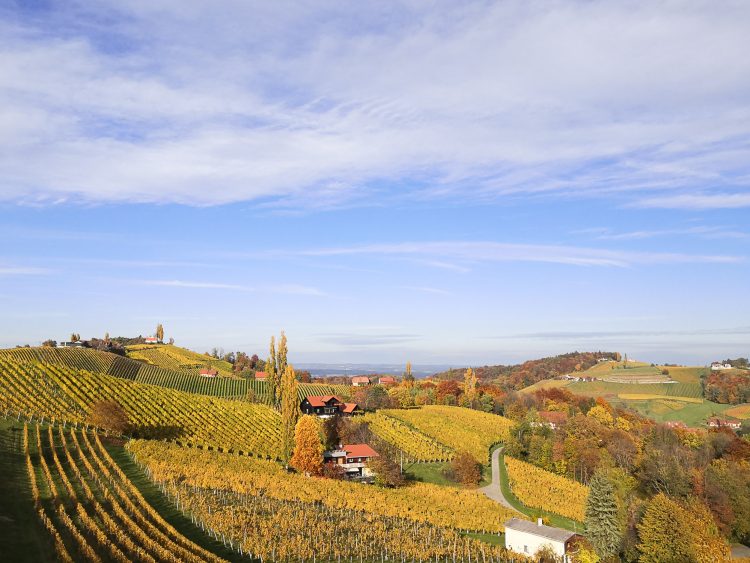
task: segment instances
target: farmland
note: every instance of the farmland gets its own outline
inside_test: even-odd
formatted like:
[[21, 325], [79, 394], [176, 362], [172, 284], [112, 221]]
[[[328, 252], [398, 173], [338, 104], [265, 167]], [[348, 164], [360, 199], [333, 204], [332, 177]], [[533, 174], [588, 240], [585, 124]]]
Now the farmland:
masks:
[[491, 446], [503, 440], [506, 436], [512, 425], [511, 421], [499, 416], [469, 409], [432, 405], [418, 409], [404, 410], [387, 410], [381, 411], [389, 416], [396, 418], [408, 424], [420, 432], [430, 437], [453, 450], [468, 450], [480, 463], [487, 463]]
[[170, 370], [187, 371], [197, 375], [200, 368], [209, 367], [217, 370], [221, 376], [233, 376], [233, 366], [228, 362], [214, 358], [205, 354], [201, 354], [173, 345], [163, 345], [144, 344], [127, 346], [127, 357]]
[[727, 409], [724, 413], [729, 416], [739, 419], [744, 420], [750, 419], [750, 403], [735, 406]]
[[[259, 381], [227, 377], [207, 378], [197, 375], [197, 370], [170, 369], [105, 352], [82, 348], [65, 348], [37, 347], [0, 350], [0, 359], [5, 358], [15, 363], [36, 364], [40, 363], [75, 368], [89, 372], [104, 374], [140, 383], [209, 396], [233, 399], [247, 399], [249, 391], [256, 402], [270, 404], [265, 381]], [[350, 397], [351, 387], [346, 385], [299, 384], [299, 396], [312, 395], [338, 394], [344, 398]], [[172, 348], [167, 346], [155, 348]]]

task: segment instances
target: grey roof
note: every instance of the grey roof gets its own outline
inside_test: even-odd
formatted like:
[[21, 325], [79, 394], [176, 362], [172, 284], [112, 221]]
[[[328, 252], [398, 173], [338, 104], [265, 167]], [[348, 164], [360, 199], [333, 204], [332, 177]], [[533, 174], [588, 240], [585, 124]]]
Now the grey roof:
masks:
[[576, 534], [572, 532], [558, 528], [542, 525], [530, 521], [513, 518], [505, 523], [505, 527], [543, 537], [549, 539], [561, 542], [565, 542]]

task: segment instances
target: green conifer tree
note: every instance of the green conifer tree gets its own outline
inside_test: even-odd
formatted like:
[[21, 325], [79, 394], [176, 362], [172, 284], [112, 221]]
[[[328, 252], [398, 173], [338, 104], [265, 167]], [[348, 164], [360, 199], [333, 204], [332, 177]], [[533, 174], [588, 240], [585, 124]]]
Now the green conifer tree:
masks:
[[621, 544], [623, 533], [623, 527], [619, 515], [619, 510], [615, 488], [604, 471], [595, 473], [589, 485], [590, 489], [586, 504], [585, 518], [586, 536], [597, 553], [602, 559], [606, 559], [618, 553]]

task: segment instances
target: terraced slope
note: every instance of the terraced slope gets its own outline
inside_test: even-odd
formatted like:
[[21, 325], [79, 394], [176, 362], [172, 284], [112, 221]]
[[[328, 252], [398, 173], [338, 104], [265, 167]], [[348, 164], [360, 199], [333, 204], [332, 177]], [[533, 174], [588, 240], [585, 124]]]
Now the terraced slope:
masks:
[[72, 429], [34, 427], [32, 431], [24, 425], [22, 446], [25, 459], [26, 474], [39, 522], [46, 531], [59, 561], [143, 561], [152, 563], [177, 561], [198, 562], [206, 561], [217, 562], [222, 560], [181, 535], [146, 502], [138, 490], [113, 461], [99, 440], [98, 436]]
[[508, 418], [461, 407], [430, 405], [415, 409], [387, 409], [380, 412], [408, 424], [416, 430], [453, 450], [468, 450], [480, 463], [489, 463], [489, 447], [507, 438], [508, 433], [513, 424]]
[[273, 458], [279, 457], [281, 423], [279, 414], [268, 406], [193, 394], [58, 365], [38, 363], [16, 363], [0, 358], [0, 410], [40, 420], [56, 419], [76, 423], [84, 423], [94, 403], [101, 400], [117, 400], [129, 414], [134, 434], [143, 437], [172, 439], [189, 445], [207, 448], [218, 448]]
[[[168, 369], [111, 353], [82, 348], [65, 348], [33, 347], [0, 350], [0, 359], [6, 358], [14, 362], [29, 363], [33, 364], [38, 362], [104, 374], [141, 383], [209, 396], [234, 399], [247, 399], [249, 389], [255, 402], [270, 404], [270, 399], [264, 381], [257, 381], [224, 377], [206, 378], [189, 371]], [[350, 397], [352, 387], [344, 385], [299, 384], [300, 401], [305, 395], [323, 395], [334, 394], [346, 399]]]
[[367, 413], [363, 419], [368, 423], [369, 427], [377, 436], [393, 445], [416, 461], [425, 462], [448, 461], [453, 457], [454, 451], [435, 439], [422, 433], [409, 424], [395, 417], [387, 415], [382, 410], [375, 413]]
[[127, 353], [130, 358], [166, 369], [191, 373], [197, 375], [201, 368], [210, 367], [219, 371], [220, 376], [234, 377], [233, 367], [230, 363], [174, 345], [158, 345], [142, 344], [127, 346]]

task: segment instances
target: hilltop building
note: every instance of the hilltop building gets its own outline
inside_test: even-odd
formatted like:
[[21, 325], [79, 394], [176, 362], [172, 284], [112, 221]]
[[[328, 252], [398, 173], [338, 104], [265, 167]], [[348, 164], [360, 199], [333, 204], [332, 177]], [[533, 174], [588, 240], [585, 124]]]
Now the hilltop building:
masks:
[[366, 376], [353, 376], [351, 382], [352, 386], [357, 387], [362, 386], [366, 386], [370, 385], [370, 381], [368, 377]]
[[57, 347], [64, 348], [84, 348], [85, 346], [84, 342], [82, 341], [78, 341], [72, 342], [68, 341], [64, 341], [57, 344]]
[[714, 362], [711, 365], [711, 370], [714, 371], [719, 371], [732, 369], [732, 365], [728, 363]]
[[164, 343], [156, 337], [154, 336], [144, 337], [144, 343], [147, 344], [159, 344]]
[[396, 382], [395, 378], [391, 376], [382, 376], [384, 377], [380, 377], [378, 381], [380, 385], [386, 385], [395, 384]]
[[324, 463], [330, 463], [335, 464], [342, 468], [348, 478], [355, 479], [365, 479], [373, 477], [372, 471], [366, 467], [366, 463], [371, 459], [379, 456], [379, 454], [367, 444], [349, 444], [347, 445], [339, 445], [336, 449], [324, 452]]
[[535, 555], [543, 546], [549, 545], [558, 556], [566, 563], [570, 563], [570, 541], [578, 535], [573, 532], [544, 525], [540, 517], [536, 523], [512, 517], [505, 525], [505, 546], [508, 550], [531, 557]]
[[723, 419], [718, 417], [710, 417], [707, 421], [707, 425], [711, 428], [729, 428], [735, 430], [739, 430], [741, 427], [741, 421], [732, 421], [727, 419]]

